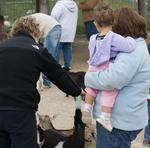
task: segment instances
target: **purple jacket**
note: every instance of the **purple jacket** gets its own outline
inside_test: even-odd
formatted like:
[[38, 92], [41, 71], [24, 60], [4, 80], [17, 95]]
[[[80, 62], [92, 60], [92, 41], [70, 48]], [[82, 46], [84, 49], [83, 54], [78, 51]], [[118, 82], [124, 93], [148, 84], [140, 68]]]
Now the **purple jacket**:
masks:
[[89, 51], [90, 57], [88, 61], [88, 64], [94, 66], [98, 66], [104, 63], [109, 61], [110, 59], [111, 58], [116, 57], [119, 52], [127, 52], [125, 53], [132, 52], [135, 48], [136, 47], [135, 40], [133, 38], [129, 37], [122, 37], [122, 36], [111, 31], [109, 31], [103, 39], [99, 40], [97, 40], [97, 35], [99, 34], [95, 34], [90, 37], [89, 46]]

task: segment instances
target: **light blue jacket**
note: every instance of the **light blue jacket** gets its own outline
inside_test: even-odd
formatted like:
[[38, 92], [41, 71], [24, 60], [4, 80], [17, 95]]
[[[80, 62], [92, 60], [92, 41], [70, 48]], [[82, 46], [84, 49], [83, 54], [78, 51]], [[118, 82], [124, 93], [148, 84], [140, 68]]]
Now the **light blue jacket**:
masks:
[[[111, 119], [113, 126], [114, 127], [119, 129], [131, 131], [132, 130], [136, 130], [144, 128], [147, 124], [148, 123], [148, 119], [147, 100], [146, 100], [150, 84], [150, 58], [145, 40], [143, 38], [140, 38], [136, 39], [136, 48], [133, 52], [129, 53], [119, 53], [114, 62], [114, 63], [110, 64], [108, 68], [104, 70], [102, 70], [98, 72], [87, 72], [85, 78], [85, 85], [92, 88], [109, 90], [114, 88], [119, 89], [119, 93], [116, 99], [115, 104], [113, 108]], [[100, 114], [100, 96], [97, 96], [96, 100], [95, 101], [93, 111], [93, 116], [97, 118]]]

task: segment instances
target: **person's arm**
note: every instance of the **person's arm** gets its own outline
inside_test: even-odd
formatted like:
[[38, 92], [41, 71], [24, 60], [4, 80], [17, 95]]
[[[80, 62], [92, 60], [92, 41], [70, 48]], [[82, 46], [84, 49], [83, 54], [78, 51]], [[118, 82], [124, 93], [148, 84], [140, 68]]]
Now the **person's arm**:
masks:
[[91, 37], [90, 37], [88, 46], [89, 52], [89, 58], [91, 58], [93, 56], [96, 42], [96, 38], [97, 34], [93, 34], [95, 35], [91, 35]]
[[105, 68], [107, 69], [96, 72], [87, 72], [85, 76], [85, 83], [86, 87], [89, 87], [101, 90], [110, 90], [116, 88], [116, 89], [120, 89], [128, 84], [132, 78], [133, 78], [137, 71], [139, 64], [137, 63], [139, 63], [136, 57], [136, 54], [133, 54], [133, 52], [131, 53], [120, 53], [115, 60], [114, 63], [110, 63], [108, 68]]
[[94, 9], [94, 8], [97, 4], [99, 1], [100, 0], [88, 0], [84, 3], [80, 3], [80, 0], [76, 0], [78, 7], [83, 10], [90, 10]]
[[112, 45], [111, 46], [113, 51], [129, 52], [133, 52], [131, 51], [135, 50], [136, 46], [135, 38], [134, 40], [133, 38], [128, 36], [129, 37], [124, 37], [118, 34], [114, 33], [112, 39]]
[[61, 90], [67, 94], [70, 95], [75, 96], [79, 96], [81, 94], [81, 90], [77, 84], [73, 82], [73, 81], [64, 69], [62, 69], [60, 64], [57, 64], [57, 63], [54, 59], [48, 52], [45, 48], [41, 53], [40, 56], [41, 54], [41, 59], [43, 64], [42, 69], [43, 74], [45, 74], [52, 82], [54, 84]]

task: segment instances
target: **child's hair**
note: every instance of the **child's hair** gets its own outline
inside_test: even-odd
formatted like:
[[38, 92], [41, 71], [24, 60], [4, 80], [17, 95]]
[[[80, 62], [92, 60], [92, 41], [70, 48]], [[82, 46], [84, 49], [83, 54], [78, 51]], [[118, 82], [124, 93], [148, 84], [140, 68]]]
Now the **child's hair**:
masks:
[[10, 36], [14, 36], [17, 32], [25, 32], [33, 36], [34, 34], [34, 38], [39, 38], [40, 36], [39, 24], [36, 23], [35, 19], [31, 16], [24, 16], [26, 17], [22, 17], [16, 20], [12, 27], [11, 31], [10, 32]]
[[94, 20], [98, 23], [100, 27], [113, 25], [114, 21], [114, 15], [113, 10], [109, 5], [103, 4], [98, 4], [94, 9]]

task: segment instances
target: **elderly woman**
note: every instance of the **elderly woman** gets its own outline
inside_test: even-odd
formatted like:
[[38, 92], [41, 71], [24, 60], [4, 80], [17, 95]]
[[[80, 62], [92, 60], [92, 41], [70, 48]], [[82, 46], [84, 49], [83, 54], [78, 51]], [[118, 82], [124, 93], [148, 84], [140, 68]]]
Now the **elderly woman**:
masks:
[[35, 18], [31, 17], [22, 17], [16, 21], [12, 28], [11, 33], [11, 38], [0, 44], [0, 99], [0, 148], [38, 148], [37, 139], [37, 130], [35, 113], [38, 108], [38, 104], [40, 100], [40, 96], [36, 88], [36, 82], [38, 81], [40, 73], [41, 72], [47, 76], [57, 87], [66, 93], [73, 96], [77, 96], [81, 94], [81, 89], [74, 83], [68, 75], [65, 70], [62, 69], [60, 65], [56, 63], [56, 62], [46, 49], [42, 48], [37, 42], [40, 36], [39, 26], [35, 22]]
[[[148, 90], [150, 83], [150, 59], [145, 39], [147, 36], [146, 29], [146, 25], [143, 17], [139, 15], [136, 11], [128, 7], [124, 7], [116, 11], [115, 20], [114, 24], [113, 31], [123, 36], [130, 36], [134, 38], [136, 42], [136, 48], [133, 52], [129, 53], [119, 53], [114, 62], [115, 63], [111, 63], [107, 69], [96, 72], [87, 72], [85, 79], [85, 86], [90, 87], [97, 89], [106, 90], [110, 90], [115, 88], [119, 90], [114, 107], [112, 111], [111, 120], [113, 127], [112, 132], [108, 132], [105, 128], [98, 123], [96, 124], [97, 130], [97, 135], [96, 148], [131, 148], [131, 143], [136, 137], [139, 132], [147, 125], [148, 121], [147, 99]], [[99, 94], [96, 99], [94, 104], [93, 113], [95, 118], [99, 117], [100, 113], [100, 103], [99, 99], [101, 94]]]

